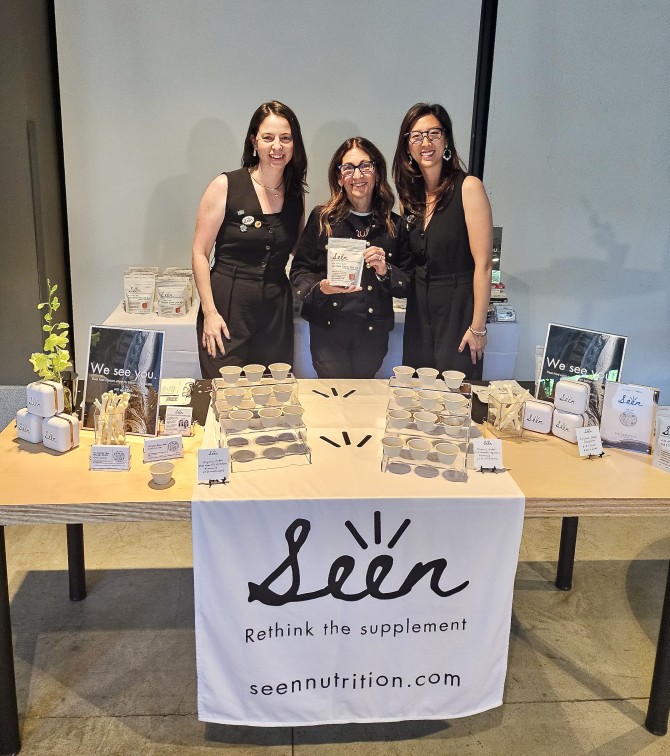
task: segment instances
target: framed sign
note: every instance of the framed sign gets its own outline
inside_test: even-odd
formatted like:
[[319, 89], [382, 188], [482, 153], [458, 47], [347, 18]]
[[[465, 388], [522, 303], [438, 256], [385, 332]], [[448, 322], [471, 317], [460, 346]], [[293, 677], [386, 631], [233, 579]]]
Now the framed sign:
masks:
[[164, 332], [160, 331], [110, 327], [106, 326], [91, 326], [85, 382], [82, 421], [85, 428], [93, 429], [95, 403], [105, 392], [120, 393], [127, 392], [130, 396], [126, 416], [126, 433], [142, 435], [156, 435], [158, 428], [159, 392], [163, 355]]

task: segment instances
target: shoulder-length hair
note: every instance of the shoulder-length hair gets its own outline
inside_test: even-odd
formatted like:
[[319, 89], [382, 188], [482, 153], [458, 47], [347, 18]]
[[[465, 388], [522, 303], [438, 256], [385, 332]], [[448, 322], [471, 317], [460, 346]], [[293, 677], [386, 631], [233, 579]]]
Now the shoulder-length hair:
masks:
[[372, 199], [371, 208], [374, 215], [385, 224], [388, 233], [392, 236], [396, 236], [396, 226], [392, 218], [392, 210], [394, 203], [394, 195], [388, 182], [386, 162], [382, 154], [376, 146], [366, 138], [357, 136], [348, 139], [339, 146], [332, 157], [328, 170], [328, 179], [331, 195], [328, 201], [321, 206], [319, 218], [319, 233], [325, 232], [329, 237], [332, 233], [332, 225], [346, 218], [352, 209], [345, 191], [339, 184], [340, 176], [339, 168], [346, 153], [356, 147], [366, 153], [375, 164], [375, 182]]
[[303, 196], [307, 190], [306, 176], [307, 170], [307, 158], [299, 122], [293, 111], [286, 105], [278, 101], [273, 100], [260, 105], [253, 114], [246, 134], [241, 162], [242, 167], [252, 168], [259, 163], [259, 157], [254, 155], [254, 146], [250, 138], [257, 135], [263, 121], [270, 115], [274, 115], [285, 118], [290, 126], [293, 143], [293, 157], [286, 166], [284, 172], [284, 179], [285, 191], [287, 195]]
[[451, 152], [451, 158], [442, 161], [440, 181], [436, 190], [437, 199], [436, 208], [444, 207], [453, 194], [455, 177], [465, 169], [465, 165], [458, 154], [454, 143], [452, 122], [445, 108], [439, 104], [417, 103], [410, 108], [405, 115], [401, 124], [393, 164], [393, 177], [400, 202], [404, 211], [417, 216], [424, 216], [426, 207], [424, 181], [420, 169], [409, 161], [409, 145], [407, 136], [418, 119], [431, 114], [435, 116], [444, 130], [446, 145]]

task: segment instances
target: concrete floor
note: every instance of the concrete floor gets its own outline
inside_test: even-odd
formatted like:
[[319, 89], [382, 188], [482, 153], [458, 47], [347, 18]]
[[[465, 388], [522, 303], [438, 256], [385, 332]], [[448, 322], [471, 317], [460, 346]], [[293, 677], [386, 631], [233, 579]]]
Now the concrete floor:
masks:
[[18, 691], [24, 756], [42, 754], [147, 756], [151, 754], [205, 754], [325, 756], [443, 756], [453, 754], [573, 755], [670, 754], [670, 737], [656, 738], [643, 729], [670, 548], [670, 518], [607, 519], [581, 520], [574, 587], [568, 594], [553, 589], [560, 520], [526, 520], [517, 576], [505, 701], [499, 709], [468, 718], [450, 721], [270, 729], [209, 725], [197, 721], [190, 527], [187, 523], [85, 525], [89, 597], [79, 604], [67, 600], [65, 526], [11, 526], [6, 531]]

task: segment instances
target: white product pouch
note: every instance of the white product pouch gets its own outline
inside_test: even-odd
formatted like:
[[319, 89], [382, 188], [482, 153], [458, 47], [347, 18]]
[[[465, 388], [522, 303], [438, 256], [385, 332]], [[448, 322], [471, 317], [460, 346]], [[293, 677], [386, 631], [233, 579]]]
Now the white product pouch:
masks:
[[360, 286], [363, 266], [363, 255], [368, 243], [362, 239], [344, 239], [330, 237], [328, 241], [327, 258], [327, 278], [330, 285], [343, 287]]
[[159, 280], [156, 287], [158, 298], [158, 314], [162, 317], [181, 317], [185, 315], [188, 310], [188, 284], [186, 278], [176, 279], [172, 278], [167, 280]]
[[124, 274], [124, 293], [125, 309], [127, 313], [148, 315], [153, 313], [154, 307], [155, 285], [156, 279], [154, 273], [144, 272], [131, 272]]

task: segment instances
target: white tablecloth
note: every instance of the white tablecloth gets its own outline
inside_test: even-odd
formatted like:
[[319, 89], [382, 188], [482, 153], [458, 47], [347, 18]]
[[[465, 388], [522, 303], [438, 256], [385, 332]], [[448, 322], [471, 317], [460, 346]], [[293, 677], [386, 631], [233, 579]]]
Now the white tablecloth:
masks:
[[[513, 584], [523, 521], [524, 497], [509, 475], [470, 472], [468, 482], [452, 483], [430, 467], [399, 474], [380, 471], [387, 387], [380, 381], [300, 381], [313, 464], [232, 474], [229, 485], [196, 485], [193, 496], [193, 523], [199, 716], [205, 721], [269, 726], [460, 717], [500, 705], [505, 677]], [[371, 440], [357, 446], [370, 433]]]

